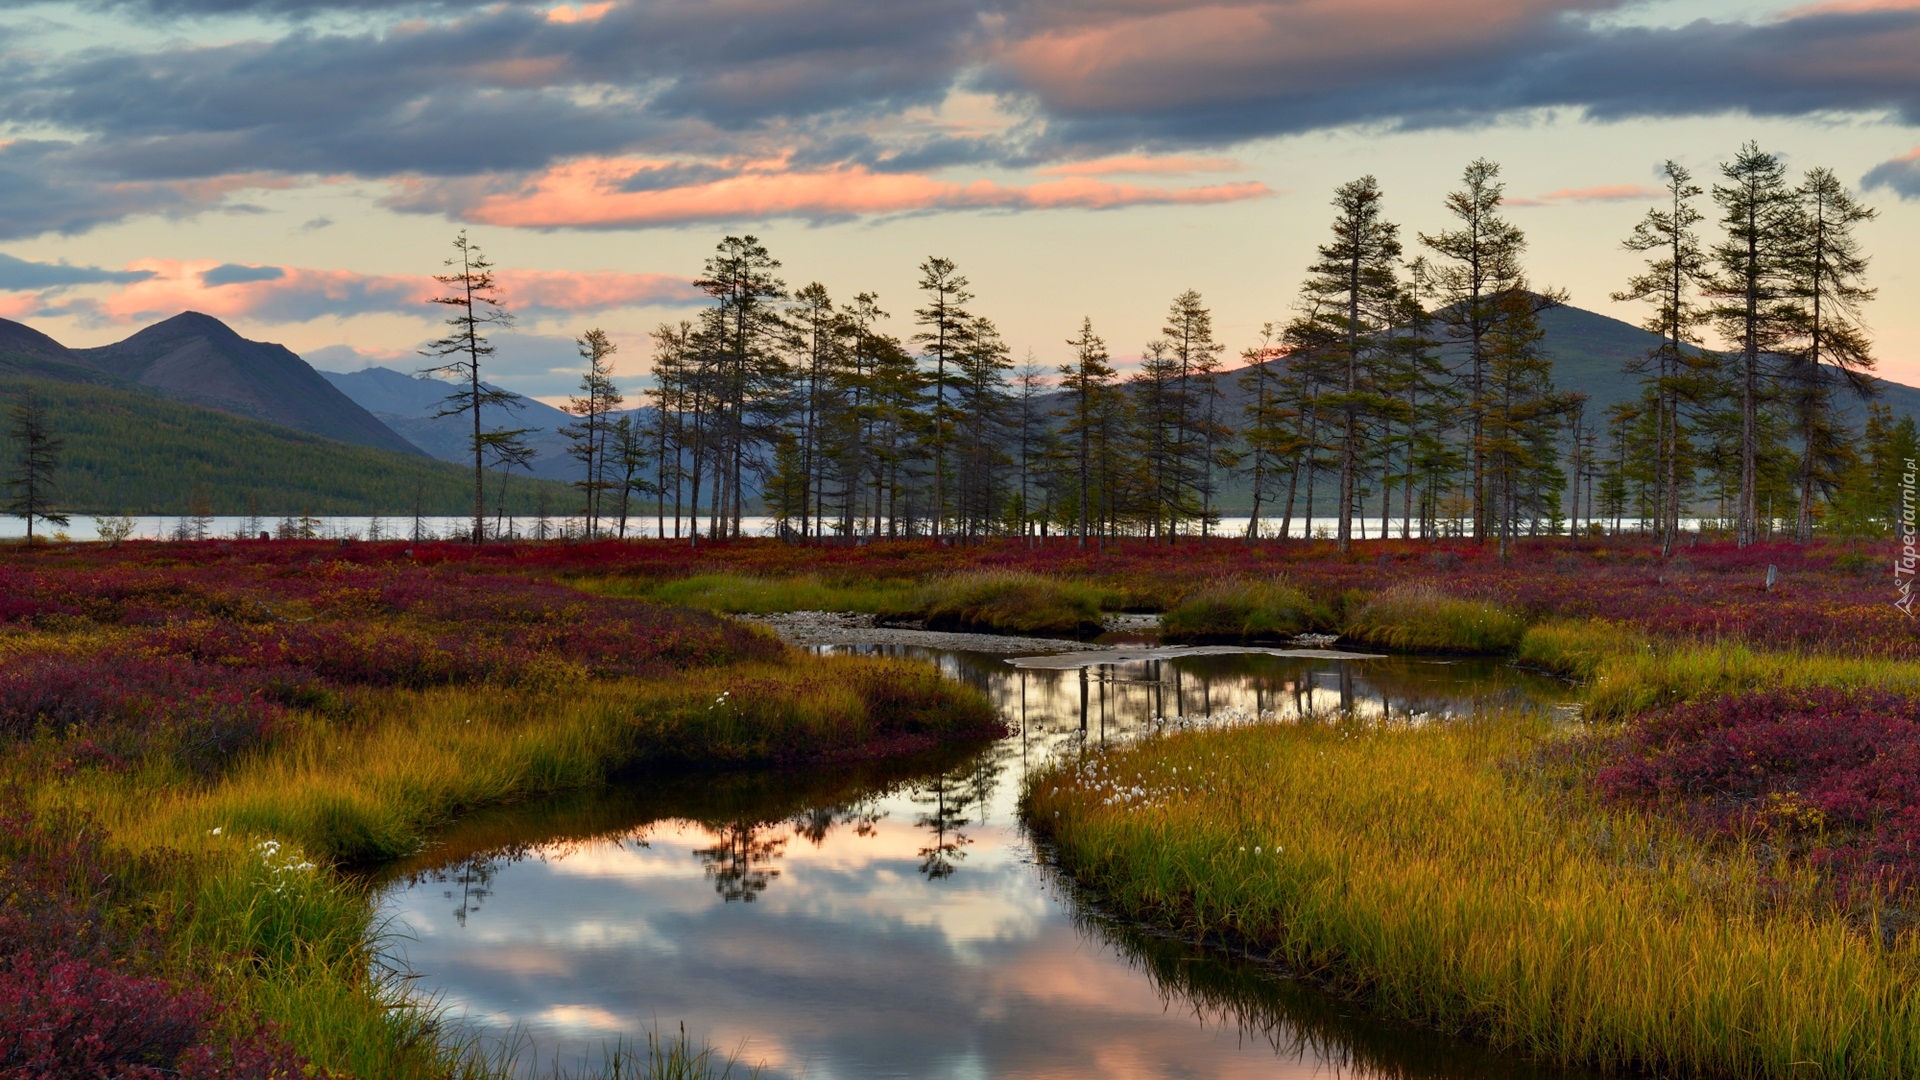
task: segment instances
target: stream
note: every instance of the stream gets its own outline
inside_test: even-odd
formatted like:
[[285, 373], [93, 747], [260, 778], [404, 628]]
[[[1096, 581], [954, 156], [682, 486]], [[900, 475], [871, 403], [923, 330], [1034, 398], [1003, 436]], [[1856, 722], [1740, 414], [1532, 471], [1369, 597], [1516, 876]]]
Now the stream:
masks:
[[908, 761], [813, 770], [643, 777], [614, 788], [476, 815], [447, 831], [430, 850], [386, 875], [380, 896], [389, 962], [416, 975], [413, 985], [482, 1037], [514, 1042], [523, 1074], [590, 1068], [610, 1047], [685, 1032], [773, 1078], [1205, 1077], [1510, 1078], [1586, 1077], [1485, 1051], [1451, 1037], [1375, 1020], [1351, 1004], [1225, 952], [1180, 943], [1105, 917], [1049, 866], [1022, 829], [1015, 808], [1026, 774], [1074, 743], [1123, 740], [1163, 717], [1282, 721], [1340, 711], [1413, 723], [1438, 722], [1492, 705], [1549, 708], [1568, 697], [1566, 685], [1490, 661], [1222, 650], [1035, 657], [1028, 659], [892, 644], [820, 648], [921, 658], [986, 691], [1016, 730], [990, 747]]

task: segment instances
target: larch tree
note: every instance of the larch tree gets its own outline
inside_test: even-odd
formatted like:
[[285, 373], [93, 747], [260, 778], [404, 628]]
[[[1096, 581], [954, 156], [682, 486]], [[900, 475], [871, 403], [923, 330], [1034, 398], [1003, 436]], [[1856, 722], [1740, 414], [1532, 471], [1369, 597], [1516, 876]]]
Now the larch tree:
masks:
[[712, 369], [705, 395], [712, 418], [711, 453], [714, 464], [711, 527], [714, 538], [741, 535], [750, 442], [754, 441], [753, 414], [762, 407], [781, 369], [780, 347], [786, 334], [777, 303], [787, 297], [785, 283], [776, 275], [781, 266], [755, 236], [724, 237], [693, 284], [716, 302], [704, 313], [700, 339]]
[[1738, 482], [1735, 511], [1737, 545], [1746, 546], [1757, 540], [1761, 457], [1764, 367], [1788, 344], [1796, 318], [1797, 303], [1793, 294], [1794, 260], [1801, 241], [1799, 194], [1788, 182], [1781, 158], [1750, 142], [1720, 170], [1725, 183], [1714, 185], [1713, 198], [1720, 208], [1725, 237], [1712, 251], [1720, 273], [1712, 291], [1717, 301], [1712, 313], [1737, 351], [1739, 419]]
[[1095, 448], [1099, 440], [1104, 408], [1103, 397], [1110, 388], [1115, 375], [1105, 343], [1093, 330], [1090, 318], [1084, 318], [1081, 332], [1067, 342], [1074, 350], [1074, 361], [1060, 367], [1061, 385], [1068, 402], [1061, 436], [1071, 444], [1076, 478], [1078, 527], [1076, 533], [1078, 546], [1085, 548], [1091, 520], [1091, 502], [1094, 495]]
[[1521, 261], [1525, 246], [1524, 233], [1499, 214], [1504, 192], [1497, 164], [1480, 158], [1469, 165], [1463, 175], [1462, 188], [1446, 196], [1446, 207], [1459, 224], [1457, 228], [1418, 238], [1442, 260], [1432, 271], [1440, 305], [1436, 317], [1451, 338], [1467, 346], [1467, 407], [1471, 429], [1467, 432], [1474, 538], [1483, 541], [1488, 524], [1483, 428], [1489, 403], [1486, 388], [1487, 338], [1497, 327], [1503, 311], [1502, 296], [1519, 287], [1523, 275]]
[[947, 403], [949, 384], [948, 367], [964, 347], [971, 316], [964, 306], [973, 299], [968, 280], [958, 273], [955, 262], [941, 257], [930, 257], [921, 264], [919, 286], [924, 298], [924, 306], [915, 310], [915, 324], [921, 328], [911, 339], [934, 364], [933, 381], [934, 398], [931, 437], [933, 460], [931, 519], [934, 539], [942, 537], [946, 503], [947, 452], [953, 423]]
[[1809, 170], [1800, 189], [1802, 240], [1793, 260], [1792, 292], [1799, 302], [1797, 345], [1788, 352], [1789, 393], [1800, 429], [1802, 454], [1796, 538], [1803, 544], [1812, 540], [1816, 488], [1831, 488], [1835, 479], [1833, 466], [1846, 448], [1832, 422], [1832, 396], [1837, 381], [1862, 400], [1876, 393], [1871, 343], [1862, 318], [1862, 308], [1877, 292], [1865, 284], [1868, 260], [1853, 229], [1875, 217], [1876, 211], [1860, 203], [1829, 168]]
[[9, 493], [8, 512], [26, 522], [26, 539], [29, 546], [34, 542], [34, 525], [37, 520], [64, 527], [69, 524], [69, 517], [52, 509], [57, 490], [54, 478], [65, 441], [54, 434], [45, 404], [35, 397], [26, 396], [9, 407], [8, 436], [13, 445], [13, 462], [6, 481]]
[[569, 454], [582, 463], [584, 474], [574, 485], [583, 495], [587, 537], [599, 536], [604, 494], [610, 487], [607, 477], [610, 468], [611, 414], [625, 402], [613, 379], [613, 357], [618, 347], [602, 329], [593, 328], [575, 342], [586, 365], [577, 394], [570, 398], [567, 411], [577, 418], [576, 422], [562, 427], [559, 432], [569, 440]]
[[1219, 451], [1230, 442], [1222, 421], [1218, 374], [1226, 345], [1213, 339], [1211, 313], [1196, 290], [1186, 290], [1172, 300], [1161, 333], [1168, 358], [1178, 373], [1169, 401], [1177, 426], [1167, 450], [1172, 480], [1168, 540], [1172, 541], [1179, 517], [1198, 517], [1203, 535], [1209, 532], [1215, 486], [1213, 476], [1223, 462]]
[[1399, 261], [1402, 252], [1397, 226], [1382, 216], [1382, 193], [1375, 177], [1367, 176], [1339, 186], [1332, 201], [1336, 210], [1332, 240], [1319, 246], [1303, 290], [1313, 317], [1324, 321], [1328, 339], [1337, 343], [1342, 371], [1342, 388], [1330, 404], [1340, 417], [1340, 482], [1336, 536], [1342, 553], [1351, 549], [1353, 519], [1357, 505], [1356, 484], [1362, 456], [1363, 424], [1380, 402], [1368, 374], [1369, 363], [1393, 331], [1395, 317], [1402, 312]]
[[446, 291], [428, 301], [453, 309], [445, 321], [450, 331], [421, 350], [422, 355], [441, 361], [421, 373], [453, 378], [458, 386], [446, 399], [436, 416], [450, 416], [471, 413], [474, 489], [472, 543], [483, 543], [485, 530], [484, 479], [487, 444], [481, 415], [486, 407], [517, 408], [522, 404], [518, 396], [482, 383], [482, 362], [496, 351], [489, 337], [492, 330], [512, 328], [514, 318], [501, 299], [492, 264], [463, 229], [453, 242], [454, 254], [443, 263], [450, 272], [432, 276]]
[[1662, 167], [1666, 190], [1665, 204], [1649, 210], [1622, 245], [1628, 250], [1648, 254], [1647, 263], [1613, 299], [1650, 302], [1655, 310], [1641, 325], [1661, 338], [1661, 344], [1650, 350], [1647, 358], [1629, 369], [1646, 376], [1655, 408], [1655, 459], [1659, 530], [1663, 556], [1671, 556], [1680, 519], [1681, 406], [1699, 380], [1693, 376], [1712, 362], [1699, 348], [1697, 329], [1708, 316], [1695, 299], [1712, 281], [1709, 257], [1696, 228], [1705, 218], [1691, 203], [1704, 193], [1684, 167], [1670, 160]]

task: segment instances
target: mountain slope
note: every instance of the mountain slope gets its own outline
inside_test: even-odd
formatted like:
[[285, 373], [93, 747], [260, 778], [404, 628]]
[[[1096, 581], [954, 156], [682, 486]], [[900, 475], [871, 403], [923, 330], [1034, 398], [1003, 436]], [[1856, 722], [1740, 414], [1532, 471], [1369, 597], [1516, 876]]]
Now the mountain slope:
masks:
[[114, 378], [94, 364], [43, 333], [20, 323], [0, 318], [0, 375], [39, 377], [94, 384], [116, 382]]
[[[319, 372], [328, 381], [391, 428], [436, 459], [471, 463], [472, 418], [468, 416], [435, 416], [454, 387], [450, 383], [430, 377], [414, 376], [383, 367], [371, 367], [348, 373]], [[579, 478], [583, 465], [569, 454], [569, 444], [557, 429], [576, 420], [571, 414], [531, 398], [520, 396], [520, 409], [488, 408], [482, 410], [483, 429], [526, 428], [525, 442], [536, 451], [531, 470], [534, 476], [569, 481]]]
[[285, 426], [329, 439], [401, 453], [425, 455], [340, 391], [284, 346], [245, 340], [219, 320], [196, 312], [187, 312], [146, 328], [117, 344], [71, 351], [73, 355], [118, 379], [150, 388], [175, 400]]
[[[244, 513], [250, 500], [263, 515], [309, 512], [318, 514], [411, 513], [417, 496], [425, 513], [463, 514], [472, 508], [471, 473], [455, 465], [429, 460], [417, 452], [401, 453], [329, 440], [273, 424], [167, 400], [143, 389], [0, 376], [0, 398], [32, 393], [47, 405], [52, 429], [66, 443], [59, 455], [57, 507], [76, 513], [184, 514], [195, 491], [207, 495], [216, 514]], [[543, 488], [557, 513], [573, 505], [574, 494], [560, 486], [515, 476], [509, 489], [509, 511], [528, 514]], [[489, 476], [487, 501], [493, 504], [499, 479]]]

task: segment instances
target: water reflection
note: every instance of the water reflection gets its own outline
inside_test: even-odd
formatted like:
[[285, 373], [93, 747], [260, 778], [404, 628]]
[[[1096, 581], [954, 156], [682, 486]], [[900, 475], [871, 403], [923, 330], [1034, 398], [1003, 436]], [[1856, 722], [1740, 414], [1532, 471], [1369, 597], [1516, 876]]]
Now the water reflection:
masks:
[[1093, 920], [1038, 861], [1014, 819], [1021, 778], [1055, 749], [1085, 739], [1124, 738], [1161, 716], [1239, 712], [1312, 716], [1332, 700], [1408, 719], [1471, 708], [1474, 694], [1549, 700], [1558, 688], [1493, 671], [1472, 679], [1459, 666], [1374, 662], [1342, 672], [1339, 662], [1194, 656], [1129, 668], [1023, 672], [992, 657], [945, 653], [926, 656], [992, 695], [1019, 732], [979, 752], [821, 772], [644, 778], [622, 789], [474, 817], [393, 878], [382, 905], [411, 934], [394, 949], [453, 1010], [496, 1033], [517, 1027], [533, 1038], [543, 1054], [593, 1055], [602, 1044], [684, 1020], [695, 1038], [745, 1050], [771, 1077], [1260, 1076], [1337, 1073], [1397, 1078], [1551, 1075], [1527, 1065], [1486, 1057], [1437, 1036], [1372, 1025], [1341, 1004], [1245, 963]]

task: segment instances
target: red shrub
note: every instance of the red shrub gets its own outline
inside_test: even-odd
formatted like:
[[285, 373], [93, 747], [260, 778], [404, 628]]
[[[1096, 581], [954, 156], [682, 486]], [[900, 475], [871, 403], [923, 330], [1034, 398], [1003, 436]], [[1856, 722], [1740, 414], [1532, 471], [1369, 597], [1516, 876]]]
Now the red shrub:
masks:
[[1680, 705], [1646, 719], [1622, 740], [1598, 778], [1599, 789], [1609, 797], [1674, 813], [1712, 834], [1762, 836], [1832, 869], [1844, 890], [1910, 888], [1920, 881], [1920, 701], [1888, 693], [1819, 689], [1736, 694]]

